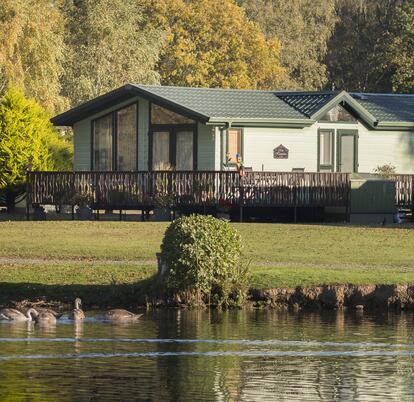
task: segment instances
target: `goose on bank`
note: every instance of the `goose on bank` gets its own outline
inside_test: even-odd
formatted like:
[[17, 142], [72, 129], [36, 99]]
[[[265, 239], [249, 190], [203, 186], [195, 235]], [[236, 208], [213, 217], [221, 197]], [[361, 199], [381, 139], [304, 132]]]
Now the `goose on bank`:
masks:
[[1, 310], [0, 311], [0, 320], [14, 321], [15, 322], [31, 321], [35, 320], [37, 315], [38, 315], [37, 311], [32, 308], [29, 309], [25, 314], [20, 311], [16, 309], [10, 308], [5, 308]]
[[74, 309], [70, 312], [69, 317], [70, 319], [77, 320], [83, 320], [85, 317], [85, 315], [81, 307], [82, 306], [82, 302], [80, 298], [76, 298], [74, 302]]
[[144, 314], [135, 314], [128, 311], [124, 309], [111, 309], [106, 312], [104, 318], [108, 321], [134, 321], [139, 319]]

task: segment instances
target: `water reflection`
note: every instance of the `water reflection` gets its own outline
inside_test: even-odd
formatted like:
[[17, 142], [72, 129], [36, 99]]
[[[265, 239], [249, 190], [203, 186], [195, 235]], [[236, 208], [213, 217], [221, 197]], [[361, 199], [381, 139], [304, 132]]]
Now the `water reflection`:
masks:
[[59, 400], [143, 400], [164, 401], [173, 400], [196, 401], [323, 400], [405, 400], [413, 398], [414, 340], [412, 325], [414, 316], [410, 314], [395, 314], [375, 315], [339, 312], [335, 313], [293, 313], [269, 311], [180, 311], [169, 310], [147, 313], [141, 321], [127, 325], [112, 325], [93, 318], [76, 324], [64, 320], [53, 327], [39, 327], [30, 323], [0, 324], [0, 394], [2, 399]]

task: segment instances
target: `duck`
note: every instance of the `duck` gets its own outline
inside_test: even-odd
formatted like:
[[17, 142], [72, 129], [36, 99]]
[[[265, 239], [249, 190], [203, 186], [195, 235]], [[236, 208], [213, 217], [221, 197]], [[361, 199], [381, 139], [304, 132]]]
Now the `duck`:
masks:
[[143, 314], [135, 314], [124, 309], [111, 309], [106, 312], [104, 318], [108, 321], [133, 321], [137, 320], [143, 316]]
[[29, 309], [25, 314], [20, 311], [16, 309], [10, 308], [5, 308], [0, 310], [0, 320], [4, 320], [17, 322], [30, 321], [34, 321], [35, 318], [38, 314], [36, 310], [32, 308]]
[[82, 303], [81, 299], [80, 298], [76, 298], [74, 302], [74, 309], [70, 312], [69, 317], [71, 319], [76, 321], [77, 320], [81, 320], [85, 319], [85, 315], [81, 307]]

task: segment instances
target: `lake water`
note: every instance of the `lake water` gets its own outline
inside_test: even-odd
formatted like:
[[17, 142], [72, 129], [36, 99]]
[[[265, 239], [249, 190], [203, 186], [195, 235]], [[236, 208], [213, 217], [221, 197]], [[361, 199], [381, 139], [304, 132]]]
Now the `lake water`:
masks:
[[354, 401], [414, 400], [414, 314], [399, 314], [372, 315], [353, 312], [309, 313], [287, 313], [271, 311], [187, 311], [166, 310], [146, 313], [140, 322], [127, 325], [113, 325], [101, 321], [95, 312], [83, 324], [75, 325], [67, 320], [60, 321], [56, 327], [41, 328], [29, 323], [18, 324], [0, 323], [0, 400], [11, 401], [89, 401], [93, 400], [208, 401], [290, 401], [294, 400], [327, 401], [337, 400]]

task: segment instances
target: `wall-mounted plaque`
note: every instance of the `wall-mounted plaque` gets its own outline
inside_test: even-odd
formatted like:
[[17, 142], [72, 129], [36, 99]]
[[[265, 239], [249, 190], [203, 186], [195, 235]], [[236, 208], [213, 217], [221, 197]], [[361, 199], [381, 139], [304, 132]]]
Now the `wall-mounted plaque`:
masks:
[[288, 159], [289, 155], [289, 151], [288, 148], [287, 148], [281, 144], [273, 150], [274, 159]]

